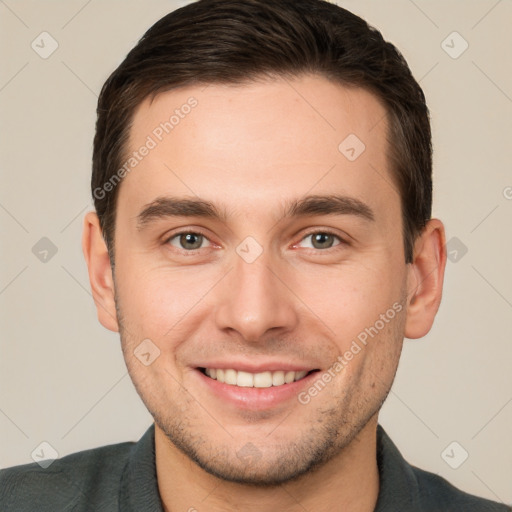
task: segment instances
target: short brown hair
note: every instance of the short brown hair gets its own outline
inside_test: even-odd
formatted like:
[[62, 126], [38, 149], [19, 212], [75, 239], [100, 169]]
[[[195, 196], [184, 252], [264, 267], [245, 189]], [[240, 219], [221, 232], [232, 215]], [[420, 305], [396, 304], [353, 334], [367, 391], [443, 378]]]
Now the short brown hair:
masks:
[[432, 153], [429, 114], [422, 89], [416, 81], [401, 53], [376, 30], [359, 17], [336, 5], [323, 0], [200, 0], [168, 14], [151, 27], [104, 84], [98, 100], [96, 132], [94, 140], [91, 188], [96, 209], [113, 264], [117, 186], [104, 188], [118, 173], [127, 151], [129, 132], [136, 107], [146, 98], [177, 87], [211, 83], [237, 84], [263, 77], [287, 76], [294, 77], [307, 73], [318, 74], [343, 85], [361, 87], [375, 94], [386, 107], [389, 126], [389, 159], [394, 180], [401, 197], [405, 259], [407, 263], [412, 261], [414, 241], [432, 215]]

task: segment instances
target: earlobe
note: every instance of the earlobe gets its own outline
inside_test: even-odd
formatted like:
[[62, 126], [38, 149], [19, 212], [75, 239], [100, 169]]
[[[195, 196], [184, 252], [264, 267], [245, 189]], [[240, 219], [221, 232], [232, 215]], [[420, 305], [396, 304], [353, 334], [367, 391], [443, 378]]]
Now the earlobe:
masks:
[[409, 264], [407, 283], [408, 288], [407, 307], [407, 316], [405, 328], [405, 336], [412, 339], [424, 337], [430, 330], [441, 301], [445, 268], [446, 264], [445, 231], [441, 221], [437, 219], [430, 219], [417, 239], [414, 248], [413, 262]]
[[112, 331], [118, 332], [119, 328], [118, 324], [114, 297], [115, 297], [113, 276], [107, 247], [102, 235], [102, 232], [97, 214], [94, 212], [88, 212], [84, 220], [82, 240], [82, 249], [88, 268], [89, 277], [93, 298], [97, 309], [98, 319], [103, 326]]

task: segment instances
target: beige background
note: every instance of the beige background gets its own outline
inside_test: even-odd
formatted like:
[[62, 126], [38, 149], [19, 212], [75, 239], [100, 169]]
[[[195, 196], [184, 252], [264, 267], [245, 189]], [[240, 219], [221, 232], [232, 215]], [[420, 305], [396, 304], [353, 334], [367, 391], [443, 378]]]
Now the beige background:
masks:
[[[91, 205], [89, 189], [91, 151], [97, 95], [104, 81], [146, 29], [162, 15], [187, 2], [106, 0], [40, 1], [0, 0], [0, 167], [2, 175], [0, 194], [1, 249], [0, 284], [1, 349], [0, 370], [0, 467], [29, 462], [33, 451], [44, 440], [62, 456], [81, 449], [139, 438], [152, 421], [127, 376], [117, 336], [98, 324], [80, 246], [82, 218]], [[456, 236], [467, 248], [466, 254], [448, 262], [444, 297], [435, 326], [423, 340], [407, 340], [396, 380], [380, 420], [409, 462], [440, 475], [466, 491], [512, 504], [512, 335], [512, 235], [512, 149], [511, 2], [491, 0], [379, 1], [346, 0], [338, 3], [366, 18], [403, 52], [424, 89], [432, 112], [435, 152], [434, 214], [445, 221], [448, 240]], [[49, 32], [60, 47], [47, 59], [42, 59], [30, 46], [43, 30]], [[457, 441], [470, 455], [458, 469], [452, 469], [440, 455], [451, 442]], [[455, 30], [470, 44], [467, 50], [455, 60], [443, 50], [442, 41]], [[48, 237], [59, 251], [44, 264], [31, 251], [42, 237]], [[460, 51], [462, 40], [451, 37], [445, 43]], [[461, 454], [456, 448], [452, 460]]]

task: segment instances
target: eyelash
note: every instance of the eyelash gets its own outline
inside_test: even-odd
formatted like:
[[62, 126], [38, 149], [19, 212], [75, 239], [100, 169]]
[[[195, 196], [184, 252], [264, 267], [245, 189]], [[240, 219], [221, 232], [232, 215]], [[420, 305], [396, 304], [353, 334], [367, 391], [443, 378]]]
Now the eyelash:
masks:
[[[328, 235], [338, 239], [339, 243], [334, 246], [330, 247], [326, 249], [321, 249], [307, 248], [314, 251], [326, 252], [330, 252], [340, 246], [346, 246], [350, 244], [347, 241], [339, 236], [339, 235], [328, 229], [317, 229], [307, 233], [300, 239], [299, 243], [311, 235], [320, 234]], [[208, 237], [205, 233], [198, 229], [192, 230], [185, 230], [178, 232], [174, 233], [170, 236], [165, 239], [164, 244], [169, 244], [170, 246], [170, 241], [182, 235], [189, 234], [201, 235], [203, 237], [211, 243]], [[194, 254], [202, 249], [187, 250], [180, 248], [175, 248], [186, 254]], [[296, 244], [292, 245], [295, 247]]]
[[330, 252], [335, 250], [341, 246], [345, 246], [349, 245], [348, 242], [339, 235], [332, 231], [328, 229], [317, 229], [308, 232], [301, 238], [300, 243], [306, 238], [312, 235], [318, 234], [322, 234], [331, 236], [338, 239], [339, 243], [333, 246], [326, 249], [307, 248], [314, 251], [326, 252]]
[[[198, 229], [192, 230], [185, 230], [178, 232], [174, 233], [165, 239], [164, 244], [166, 245], [170, 245], [170, 241], [182, 235], [189, 234], [201, 235], [206, 239], [211, 242], [205, 233]], [[180, 248], [174, 248], [183, 253], [188, 254], [194, 254], [201, 249], [188, 250]]]

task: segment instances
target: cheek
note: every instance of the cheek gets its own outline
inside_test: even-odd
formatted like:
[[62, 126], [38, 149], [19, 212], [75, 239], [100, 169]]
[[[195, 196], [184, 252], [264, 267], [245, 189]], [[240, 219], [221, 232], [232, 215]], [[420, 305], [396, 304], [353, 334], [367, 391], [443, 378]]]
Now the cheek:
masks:
[[120, 305], [124, 323], [131, 331], [148, 338], [165, 341], [167, 345], [172, 331], [187, 329], [191, 322], [201, 310], [202, 299], [206, 296], [218, 278], [216, 273], [212, 270], [187, 268], [173, 269], [166, 265], [154, 265], [146, 259], [129, 258], [128, 261], [119, 262], [116, 272], [118, 279], [117, 296]]
[[396, 303], [400, 302], [402, 284], [397, 278], [397, 272], [390, 269], [389, 262], [371, 265], [363, 265], [355, 263], [334, 269], [303, 279], [301, 284], [304, 301], [317, 315], [339, 335], [344, 339], [356, 336], [359, 331], [372, 325]]

